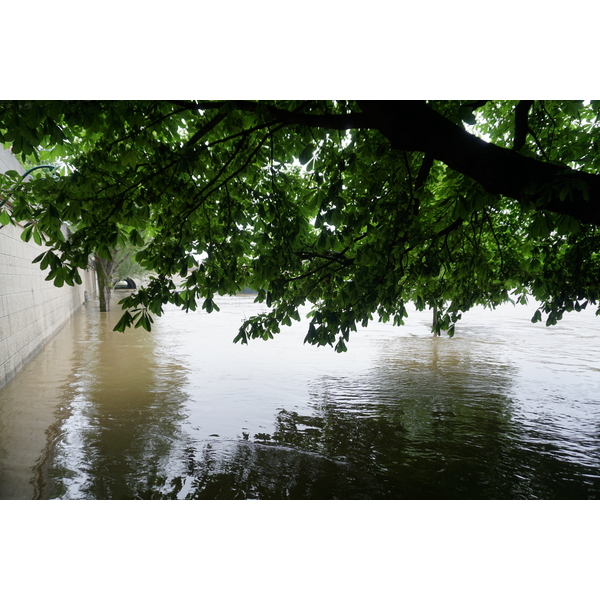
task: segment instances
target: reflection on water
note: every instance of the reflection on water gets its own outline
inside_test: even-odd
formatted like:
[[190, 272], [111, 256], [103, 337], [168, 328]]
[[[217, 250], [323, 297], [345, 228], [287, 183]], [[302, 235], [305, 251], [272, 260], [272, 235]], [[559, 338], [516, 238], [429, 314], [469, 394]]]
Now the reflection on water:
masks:
[[154, 350], [155, 339], [139, 330], [127, 331], [125, 340], [114, 335], [108, 315], [98, 313], [90, 323], [84, 345], [73, 362], [76, 381], [71, 384], [68, 402], [61, 407], [61, 433], [48, 440], [48, 459], [38, 471], [37, 489], [40, 496], [76, 498], [82, 497], [103, 498], [131, 497], [158, 477], [174, 445], [181, 438], [182, 404], [186, 397], [181, 391], [185, 378], [182, 367], [157, 359]]
[[230, 344], [242, 319], [260, 310], [251, 297], [222, 298], [220, 313], [186, 314], [171, 306], [150, 335], [141, 329], [119, 334], [111, 332], [119, 311], [103, 314], [88, 306], [14, 379], [0, 390], [0, 498], [138, 498], [207, 499], [600, 498], [600, 405], [597, 400], [600, 369], [594, 358], [600, 349], [600, 321], [590, 313], [570, 315], [553, 330], [529, 322], [532, 309], [505, 307], [494, 313], [481, 310], [465, 316], [454, 339], [431, 337], [428, 328], [430, 315], [415, 313], [403, 329], [375, 323], [352, 337], [347, 355], [336, 355], [331, 349], [302, 346], [305, 323], [287, 329], [270, 342], [252, 341], [248, 347]]

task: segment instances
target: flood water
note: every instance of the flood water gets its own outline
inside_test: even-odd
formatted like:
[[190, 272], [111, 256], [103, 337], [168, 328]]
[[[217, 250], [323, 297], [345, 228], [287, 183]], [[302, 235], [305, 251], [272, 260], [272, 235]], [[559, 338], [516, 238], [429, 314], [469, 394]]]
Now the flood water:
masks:
[[252, 296], [221, 298], [219, 313], [186, 313], [169, 306], [150, 334], [140, 329], [121, 334], [111, 332], [121, 310], [116, 304], [125, 292], [114, 292], [112, 312], [101, 314], [96, 303], [87, 304], [0, 393], [0, 498], [31, 499], [577, 499], [600, 498], [600, 320], [591, 311], [568, 315], [555, 328], [529, 323], [535, 306], [474, 310], [460, 320], [454, 339], [430, 335], [430, 313], [411, 313], [406, 326], [400, 328], [375, 322], [351, 336], [347, 354], [302, 344], [308, 322], [296, 323], [268, 342], [254, 339], [247, 347], [231, 344], [243, 319], [260, 311]]

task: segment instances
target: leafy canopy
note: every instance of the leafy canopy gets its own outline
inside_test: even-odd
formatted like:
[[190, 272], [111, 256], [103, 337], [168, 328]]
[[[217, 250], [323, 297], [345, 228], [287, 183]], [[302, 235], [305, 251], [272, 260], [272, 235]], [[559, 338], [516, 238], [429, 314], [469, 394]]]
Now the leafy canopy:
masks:
[[[60, 165], [55, 171], [38, 170], [30, 181], [4, 175], [0, 192], [9, 201], [0, 220], [27, 221], [24, 236], [52, 246], [37, 259], [57, 285], [79, 281], [78, 268], [86, 268], [91, 252], [110, 260], [112, 249], [126, 244], [136, 248], [136, 263], [157, 274], [148, 285], [122, 301], [125, 312], [116, 330], [135, 324], [147, 328], [168, 302], [187, 310], [218, 310], [218, 295], [234, 294], [249, 285], [269, 310], [244, 322], [236, 339], [269, 338], [298, 316], [298, 307], [308, 302], [313, 308], [306, 341], [344, 351], [351, 331], [375, 317], [402, 325], [408, 302], [440, 310], [436, 329], [453, 333], [454, 323], [475, 304], [494, 307], [515, 297], [523, 303], [530, 293], [541, 303], [533, 318], [553, 324], [566, 312], [597, 303], [600, 283], [600, 202], [599, 103], [534, 101], [336, 102], [325, 101], [245, 102], [51, 102], [0, 102], [0, 140], [24, 160]], [[60, 229], [63, 222], [70, 226], [69, 237]], [[184, 278], [178, 289], [172, 278]]]

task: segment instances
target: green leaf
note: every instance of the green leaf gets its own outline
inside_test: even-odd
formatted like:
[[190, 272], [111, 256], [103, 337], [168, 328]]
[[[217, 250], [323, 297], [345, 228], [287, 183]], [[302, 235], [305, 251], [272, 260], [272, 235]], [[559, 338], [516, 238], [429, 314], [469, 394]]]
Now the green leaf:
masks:
[[241, 342], [243, 344], [248, 344], [248, 341], [246, 332], [244, 328], [242, 326], [239, 331], [235, 338], [234, 337], [233, 343]]
[[562, 186], [559, 193], [559, 197], [561, 201], [563, 201], [568, 197], [566, 196], [571, 196], [571, 188], [569, 184], [567, 184]]
[[338, 342], [335, 347], [335, 351], [339, 353], [342, 353], [347, 351], [347, 347], [345, 343], [343, 338], [340, 338]]
[[536, 213], [533, 218], [532, 222], [529, 229], [531, 235], [535, 238], [547, 238], [553, 229], [554, 225], [552, 218], [548, 215], [540, 213]]
[[4, 210], [0, 212], [0, 226], [5, 226], [12, 222], [11, 221], [10, 214], [5, 210]]
[[133, 321], [133, 317], [129, 311], [124, 311], [120, 319], [113, 329], [113, 331], [120, 332], [124, 332], [126, 328], [130, 327]]
[[130, 232], [129, 237], [129, 242], [135, 246], [139, 246], [143, 245], [144, 242], [142, 237], [137, 229], [134, 229]]
[[315, 144], [309, 143], [301, 152], [299, 156], [299, 161], [303, 166], [307, 163], [312, 159], [315, 148]]
[[65, 281], [64, 270], [61, 268], [56, 271], [56, 274], [54, 278], [54, 285], [57, 287], [63, 287]]
[[28, 242], [31, 240], [33, 233], [33, 225], [29, 224], [24, 230], [21, 235], [21, 239], [26, 242]]
[[134, 149], [128, 149], [123, 155], [121, 160], [123, 165], [127, 167], [132, 167], [136, 166], [138, 161], [137, 154]]
[[134, 328], [138, 328], [141, 327], [150, 333], [151, 329], [150, 320], [148, 314], [144, 312], [142, 312], [139, 317], [136, 323], [135, 324]]
[[565, 103], [565, 110], [568, 115], [576, 119], [580, 118], [579, 110], [581, 109], [582, 105], [582, 101], [569, 101]]

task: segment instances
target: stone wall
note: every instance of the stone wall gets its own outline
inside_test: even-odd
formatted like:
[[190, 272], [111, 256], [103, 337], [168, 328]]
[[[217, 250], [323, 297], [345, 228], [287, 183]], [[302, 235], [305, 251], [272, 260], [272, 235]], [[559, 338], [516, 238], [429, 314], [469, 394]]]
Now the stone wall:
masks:
[[[0, 229], [0, 387], [4, 385], [21, 367], [41, 349], [45, 342], [49, 340], [86, 301], [86, 291], [90, 298], [96, 295], [94, 272], [89, 270], [81, 274], [83, 284], [73, 287], [65, 285], [60, 289], [44, 279], [48, 273], [40, 269], [38, 264], [32, 264], [32, 260], [44, 251], [45, 247], [36, 245], [33, 240], [27, 243], [21, 240], [23, 227], [8, 225]], [[23, 169], [10, 152], [0, 147], [0, 170], [5, 171], [11, 169], [23, 173]]]

